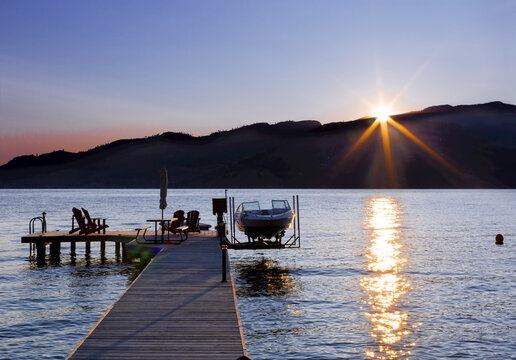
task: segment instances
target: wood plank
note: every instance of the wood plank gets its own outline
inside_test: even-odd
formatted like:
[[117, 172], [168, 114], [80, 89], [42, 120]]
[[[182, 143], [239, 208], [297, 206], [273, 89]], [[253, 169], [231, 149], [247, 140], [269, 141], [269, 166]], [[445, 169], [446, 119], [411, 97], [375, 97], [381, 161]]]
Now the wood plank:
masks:
[[[69, 234], [68, 230], [55, 230], [53, 231], [48, 231], [44, 233], [38, 232], [31, 234], [27, 234], [21, 237], [21, 243], [27, 243], [50, 242], [69, 242], [73, 241], [77, 242], [92, 241], [128, 242], [133, 241], [136, 237], [137, 232], [133, 230], [112, 230], [99, 234], [97, 233], [85, 235], [80, 235], [77, 233]], [[214, 231], [203, 231], [199, 234], [189, 234], [189, 237], [197, 238], [214, 237]], [[155, 233], [154, 231], [148, 231], [146, 235], [146, 241], [150, 244], [154, 243]], [[180, 236], [171, 234], [169, 236], [165, 235], [165, 241], [169, 240], [175, 242], [180, 242]], [[140, 242], [145, 242], [141, 233], [138, 238]], [[158, 240], [160, 240], [161, 231], [158, 231]]]
[[184, 243], [172, 245], [164, 245], [162, 250], [131, 285], [70, 355], [68, 359], [172, 359], [236, 359], [247, 354], [237, 306], [233, 282], [229, 270], [227, 283], [221, 283], [221, 270], [222, 254], [216, 236], [211, 235], [192, 236]]

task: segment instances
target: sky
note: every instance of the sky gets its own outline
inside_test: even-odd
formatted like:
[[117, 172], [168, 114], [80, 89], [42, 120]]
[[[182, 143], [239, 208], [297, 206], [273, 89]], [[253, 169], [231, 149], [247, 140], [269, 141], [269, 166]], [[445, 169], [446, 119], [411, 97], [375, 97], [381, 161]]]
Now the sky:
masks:
[[44, 153], [55, 150], [80, 151], [121, 138], [144, 137], [168, 131], [177, 131], [200, 135], [259, 122], [274, 123], [287, 120], [316, 119], [323, 123], [352, 120], [373, 114], [373, 106], [392, 103], [392, 113], [406, 112], [440, 104], [474, 104], [498, 100], [516, 105], [516, 0], [393, 1], [217, 0], [160, 1], [102, 0], [0, 0], [0, 165], [19, 155]]

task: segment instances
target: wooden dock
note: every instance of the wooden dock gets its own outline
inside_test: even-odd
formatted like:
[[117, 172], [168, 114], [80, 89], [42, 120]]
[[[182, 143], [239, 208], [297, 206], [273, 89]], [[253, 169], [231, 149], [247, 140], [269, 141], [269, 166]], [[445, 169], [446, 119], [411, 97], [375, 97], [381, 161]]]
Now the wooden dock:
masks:
[[[50, 252], [53, 258], [59, 258], [61, 251], [61, 245], [64, 243], [70, 243], [70, 254], [75, 257], [77, 243], [85, 243], [85, 253], [89, 256], [91, 249], [91, 244], [95, 242], [100, 243], [100, 248], [101, 258], [105, 257], [106, 242], [111, 242], [115, 243], [115, 251], [117, 256], [119, 256], [121, 247], [123, 260], [127, 258], [127, 244], [136, 239], [137, 235], [137, 231], [112, 231], [102, 232], [85, 235], [80, 235], [77, 233], [71, 234], [67, 231], [62, 231], [57, 230], [46, 232], [38, 232], [22, 236], [21, 242], [29, 244], [30, 258], [36, 257], [37, 266], [44, 266], [46, 263], [46, 248], [49, 244]], [[154, 238], [154, 232], [147, 234], [149, 238]], [[139, 239], [143, 238], [141, 233]]]
[[99, 321], [84, 339], [69, 356], [68, 359], [236, 359], [247, 355], [232, 278], [228, 270], [228, 282], [222, 283], [222, 254], [218, 239], [212, 231], [207, 235], [190, 235], [188, 241], [175, 245], [164, 245], [162, 249], [139, 276]]
[[[62, 243], [74, 241], [75, 242], [98, 241], [130, 242], [136, 238], [136, 231], [107, 231], [104, 233], [96, 233], [85, 235], [79, 235], [78, 233], [70, 234], [66, 231], [54, 230], [56, 231], [43, 232], [45, 233], [39, 232], [32, 234], [28, 234], [21, 237], [21, 242], [24, 243], [53, 242], [62, 242]], [[149, 236], [154, 236], [154, 232], [148, 232]]]

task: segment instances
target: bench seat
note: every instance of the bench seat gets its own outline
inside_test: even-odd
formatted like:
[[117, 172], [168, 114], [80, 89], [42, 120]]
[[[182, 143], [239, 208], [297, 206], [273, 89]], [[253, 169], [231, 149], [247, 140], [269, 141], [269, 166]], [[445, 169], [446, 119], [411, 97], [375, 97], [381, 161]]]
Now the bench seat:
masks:
[[[182, 241], [186, 241], [188, 237], [188, 231], [189, 227], [187, 226], [180, 226], [174, 229], [178, 232], [180, 236], [181, 240]], [[184, 239], [183, 237], [184, 235]]]

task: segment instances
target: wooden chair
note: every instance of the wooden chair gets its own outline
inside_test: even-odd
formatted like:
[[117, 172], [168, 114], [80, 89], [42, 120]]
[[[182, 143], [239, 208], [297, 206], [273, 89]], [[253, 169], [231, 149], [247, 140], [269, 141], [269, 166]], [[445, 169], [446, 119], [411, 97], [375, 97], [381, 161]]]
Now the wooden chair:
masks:
[[104, 224], [101, 225], [100, 223], [96, 224], [95, 221], [92, 220], [89, 213], [86, 209], [82, 208], [82, 212], [83, 212], [87, 221], [87, 225], [89, 229], [90, 229], [94, 232], [99, 232], [99, 234], [101, 230], [104, 230], [109, 227], [108, 225]]
[[188, 226], [190, 232], [196, 232], [200, 233], [199, 224], [200, 217], [199, 216], [199, 212], [200, 211], [194, 210], [187, 212], [186, 224], [184, 225]]
[[[71, 234], [78, 231], [80, 235], [85, 234], [85, 235], [93, 233], [99, 230], [95, 228], [90, 228], [89, 224], [87, 223], [85, 218], [83, 216], [82, 212], [78, 209], [74, 207], [72, 210], [73, 214], [72, 221], [72, 228], [69, 232], [69, 234]], [[76, 228], [74, 224], [74, 219], [77, 223], [78, 227]]]
[[171, 222], [169, 227], [165, 226], [165, 230], [167, 230], [175, 234], [178, 228], [182, 226], [183, 226], [184, 220], [185, 222], [184, 211], [182, 210], [178, 210], [174, 212], [173, 217], [178, 219], [172, 222]]

